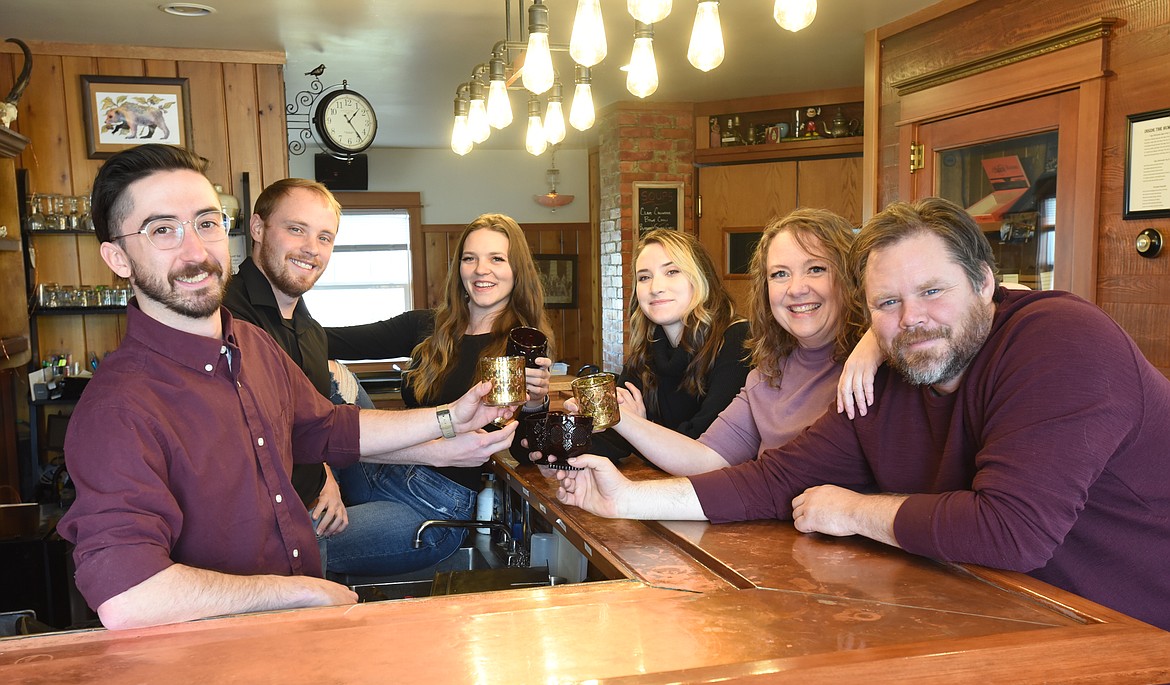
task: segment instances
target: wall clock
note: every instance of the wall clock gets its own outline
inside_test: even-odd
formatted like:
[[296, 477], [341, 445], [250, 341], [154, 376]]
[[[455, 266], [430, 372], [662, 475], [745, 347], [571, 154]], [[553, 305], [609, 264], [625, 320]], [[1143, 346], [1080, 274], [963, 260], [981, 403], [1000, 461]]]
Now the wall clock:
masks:
[[377, 129], [377, 119], [373, 108], [367, 99], [356, 91], [348, 89], [344, 80], [342, 88], [325, 94], [316, 103], [312, 119], [314, 128], [322, 145], [336, 156], [349, 157], [365, 150], [373, 143]]

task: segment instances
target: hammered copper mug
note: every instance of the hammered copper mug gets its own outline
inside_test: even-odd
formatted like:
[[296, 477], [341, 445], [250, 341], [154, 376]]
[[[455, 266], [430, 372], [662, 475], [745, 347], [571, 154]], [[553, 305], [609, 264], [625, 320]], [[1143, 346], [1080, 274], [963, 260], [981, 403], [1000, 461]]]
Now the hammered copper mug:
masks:
[[620, 422], [620, 416], [616, 392], [616, 375], [606, 372], [601, 372], [578, 378], [572, 381], [572, 389], [578, 405], [579, 414], [593, 417], [593, 432], [604, 430]]
[[521, 356], [504, 356], [502, 357], [484, 357], [479, 360], [477, 370], [477, 381], [491, 380], [493, 384], [492, 390], [482, 399], [483, 404], [490, 406], [510, 406], [524, 403], [527, 399], [525, 368], [525, 358]]

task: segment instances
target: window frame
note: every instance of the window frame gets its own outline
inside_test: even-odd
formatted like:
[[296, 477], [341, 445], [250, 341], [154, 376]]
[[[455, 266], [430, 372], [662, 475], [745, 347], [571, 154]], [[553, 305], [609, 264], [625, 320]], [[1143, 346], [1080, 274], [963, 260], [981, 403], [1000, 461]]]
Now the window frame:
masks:
[[408, 212], [409, 222], [411, 277], [410, 289], [414, 308], [425, 306], [426, 300], [425, 277], [425, 261], [422, 248], [423, 240], [421, 217], [421, 192], [335, 191], [334, 196], [341, 205], [343, 213], [347, 210], [378, 210], [383, 211], [404, 210]]

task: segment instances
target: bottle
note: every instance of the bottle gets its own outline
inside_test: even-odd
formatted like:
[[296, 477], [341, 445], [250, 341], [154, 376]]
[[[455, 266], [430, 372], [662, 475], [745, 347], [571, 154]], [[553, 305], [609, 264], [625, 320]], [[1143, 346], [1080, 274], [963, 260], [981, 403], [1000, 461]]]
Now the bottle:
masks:
[[[495, 475], [490, 473], [486, 475], [484, 488], [479, 493], [477, 497], [476, 512], [476, 521], [488, 521], [493, 520], [493, 516], [495, 509]], [[476, 529], [478, 533], [487, 534], [491, 533], [491, 528], [485, 527], [481, 527]]]

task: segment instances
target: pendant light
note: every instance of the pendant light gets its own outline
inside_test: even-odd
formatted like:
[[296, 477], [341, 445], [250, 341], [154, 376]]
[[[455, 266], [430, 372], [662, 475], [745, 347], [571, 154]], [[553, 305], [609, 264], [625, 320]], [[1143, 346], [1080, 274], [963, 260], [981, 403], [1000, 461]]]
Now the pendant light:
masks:
[[585, 131], [592, 127], [595, 122], [595, 109], [591, 92], [591, 69], [577, 64], [576, 69], [574, 98], [570, 111], [569, 122], [576, 130]]
[[470, 131], [468, 129], [468, 118], [469, 102], [462, 95], [458, 95], [454, 101], [454, 123], [452, 131], [451, 148], [455, 153], [461, 156], [466, 155], [473, 147]]
[[644, 98], [655, 92], [659, 83], [653, 48], [653, 25], [635, 20], [634, 42], [627, 75], [627, 90], [636, 97]]
[[490, 135], [491, 128], [488, 118], [483, 84], [476, 78], [470, 82], [470, 101], [467, 121], [469, 130], [473, 143], [478, 144], [486, 141]]
[[496, 129], [504, 129], [513, 122], [513, 115], [507, 90], [504, 59], [499, 55], [494, 55], [489, 63], [489, 87], [486, 104], [489, 124]]
[[526, 137], [526, 148], [529, 153], [535, 156], [542, 154], [547, 147], [547, 139], [544, 132], [541, 117], [540, 101], [533, 94], [528, 101], [528, 127]]
[[607, 45], [600, 4], [600, 0], [579, 0], [570, 39], [570, 55], [575, 62], [586, 67], [591, 67], [602, 61], [607, 53]]
[[547, 141], [550, 145], [555, 145], [564, 140], [566, 132], [563, 108], [563, 97], [562, 84], [555, 80], [548, 101], [543, 122], [544, 133]]
[[721, 64], [725, 56], [724, 44], [719, 15], [719, 0], [701, 0], [698, 4], [690, 42], [687, 54], [689, 63], [704, 72], [710, 71]]
[[774, 19], [781, 27], [792, 32], [796, 32], [810, 25], [815, 17], [817, 9], [817, 0], [776, 0], [774, 7]]
[[543, 0], [533, 0], [533, 4], [529, 7], [529, 36], [522, 73], [522, 82], [525, 88], [534, 94], [542, 94], [552, 86], [554, 75], [549, 42], [548, 8], [543, 4]]
[[628, 0], [627, 6], [629, 14], [634, 18], [639, 21], [650, 24], [658, 22], [665, 18], [670, 14], [672, 7], [672, 0]]

